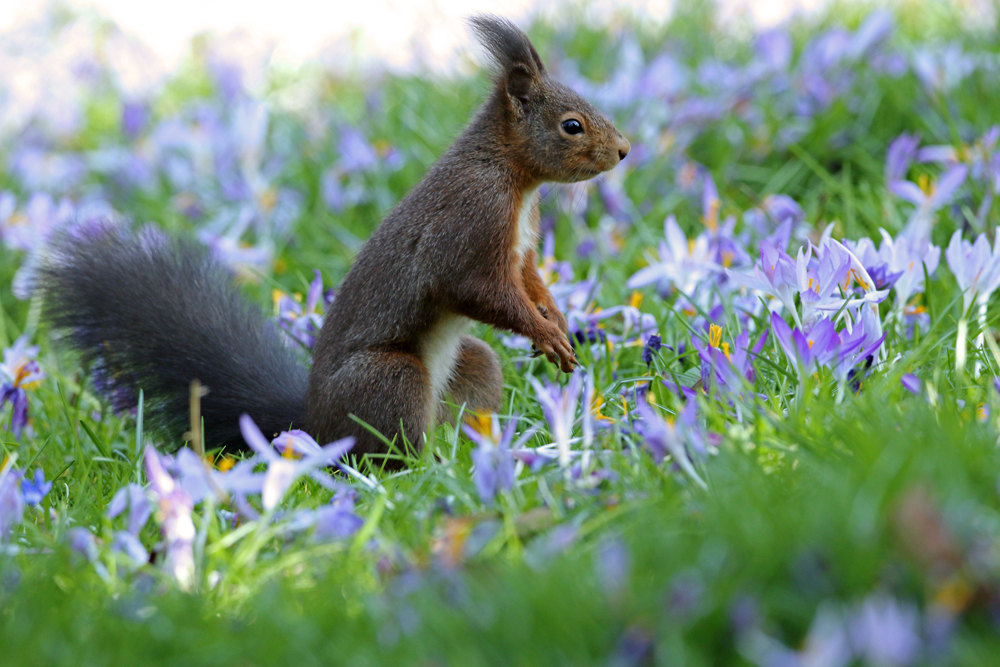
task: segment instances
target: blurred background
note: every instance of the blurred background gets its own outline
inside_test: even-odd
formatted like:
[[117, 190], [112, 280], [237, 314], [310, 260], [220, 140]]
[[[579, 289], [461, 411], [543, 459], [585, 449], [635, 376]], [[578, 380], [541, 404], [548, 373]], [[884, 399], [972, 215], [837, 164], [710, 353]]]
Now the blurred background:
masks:
[[[349, 53], [354, 59], [375, 60], [402, 69], [421, 63], [437, 68], [455, 67], [456, 54], [467, 47], [469, 40], [461, 18], [476, 12], [493, 12], [523, 24], [540, 16], [547, 20], [572, 19], [606, 20], [613, 15], [631, 14], [648, 21], [662, 22], [668, 18], [675, 3], [670, 0], [596, 0], [585, 3], [571, 3], [560, 0], [377, 0], [366, 2], [295, 0], [277, 3], [260, 0], [179, 0], [172, 2], [137, 2], [133, 0], [68, 0], [59, 4], [64, 10], [106, 17], [147, 48], [161, 70], [175, 67], [187, 51], [191, 38], [198, 34], [241, 35], [248, 57], [265, 50], [278, 62], [298, 64], [310, 58], [335, 59]], [[814, 11], [825, 4], [824, 0], [721, 0], [718, 5], [722, 17], [746, 17], [763, 28], [780, 23], [796, 12]], [[52, 11], [52, 2], [4, 0], [0, 4], [0, 30], [18, 29]]]

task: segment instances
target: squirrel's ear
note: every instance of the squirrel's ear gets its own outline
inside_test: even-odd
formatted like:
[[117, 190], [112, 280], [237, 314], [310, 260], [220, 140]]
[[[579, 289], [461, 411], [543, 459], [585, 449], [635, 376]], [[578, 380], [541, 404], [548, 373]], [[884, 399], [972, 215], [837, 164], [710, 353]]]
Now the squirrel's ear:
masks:
[[527, 113], [529, 104], [533, 93], [532, 89], [536, 76], [524, 65], [519, 64], [513, 66], [507, 74], [505, 82], [505, 89], [515, 108], [523, 114]]
[[529, 73], [533, 73], [536, 77], [545, 73], [545, 68], [536, 50], [525, 33], [508, 20], [491, 14], [480, 14], [469, 18], [468, 21], [479, 40], [485, 48], [489, 59], [493, 61], [500, 73], [508, 72], [516, 65], [524, 66]]

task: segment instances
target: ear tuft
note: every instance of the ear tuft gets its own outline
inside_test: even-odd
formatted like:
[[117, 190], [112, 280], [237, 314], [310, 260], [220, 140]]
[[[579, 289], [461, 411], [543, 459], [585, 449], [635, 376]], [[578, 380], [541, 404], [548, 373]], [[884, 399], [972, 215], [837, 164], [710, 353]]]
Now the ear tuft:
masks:
[[491, 14], [479, 14], [469, 18], [468, 22], [479, 40], [486, 49], [490, 58], [497, 67], [499, 76], [503, 79], [517, 65], [523, 66], [524, 70], [536, 78], [544, 74], [545, 69], [537, 52], [524, 32], [507, 19]]

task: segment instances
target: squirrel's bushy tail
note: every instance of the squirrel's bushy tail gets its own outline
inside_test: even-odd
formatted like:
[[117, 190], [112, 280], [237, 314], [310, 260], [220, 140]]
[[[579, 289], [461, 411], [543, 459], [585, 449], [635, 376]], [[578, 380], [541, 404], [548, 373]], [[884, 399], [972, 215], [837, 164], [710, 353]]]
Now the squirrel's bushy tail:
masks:
[[160, 231], [91, 230], [64, 234], [54, 245], [49, 260], [40, 272], [40, 286], [44, 291], [43, 318], [65, 333], [87, 362], [93, 362], [97, 387], [110, 395], [117, 408], [134, 407], [139, 388], [144, 391], [146, 421], [179, 444], [189, 426], [190, 384], [197, 378], [208, 391], [201, 403], [206, 446], [245, 447], [237, 422], [241, 413], [249, 414], [267, 436], [304, 424], [309, 372], [283, 340], [281, 333], [235, 285], [231, 274], [201, 245], [191, 241], [170, 239]]

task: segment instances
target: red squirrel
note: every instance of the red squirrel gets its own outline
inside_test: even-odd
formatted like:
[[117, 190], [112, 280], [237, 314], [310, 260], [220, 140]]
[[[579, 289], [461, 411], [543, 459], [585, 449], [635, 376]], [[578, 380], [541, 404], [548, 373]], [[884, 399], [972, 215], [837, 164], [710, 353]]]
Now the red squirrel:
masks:
[[197, 378], [209, 391], [201, 403], [207, 444], [241, 448], [238, 415], [248, 413], [266, 434], [302, 427], [321, 443], [353, 435], [357, 454], [386, 454], [385, 444], [368, 427], [399, 444], [400, 433], [417, 446], [426, 430], [446, 414], [443, 398], [472, 411], [500, 411], [503, 377], [498, 356], [486, 343], [466, 334], [476, 320], [527, 337], [552, 362], [568, 373], [577, 363], [563, 316], [537, 271], [538, 193], [542, 182], [580, 182], [617, 166], [631, 146], [611, 122], [578, 94], [550, 78], [529, 38], [507, 19], [481, 14], [469, 22], [493, 61], [496, 75], [492, 92], [463, 133], [371, 235], [342, 282], [317, 339], [309, 375], [275, 329], [233, 283], [226, 270], [196, 244], [155, 233], [125, 233], [112, 230], [63, 238], [40, 274], [45, 297], [42, 315], [94, 364], [104, 388], [131, 397], [142, 387], [149, 403], [148, 420], [175, 437], [186, 431], [189, 384]]

